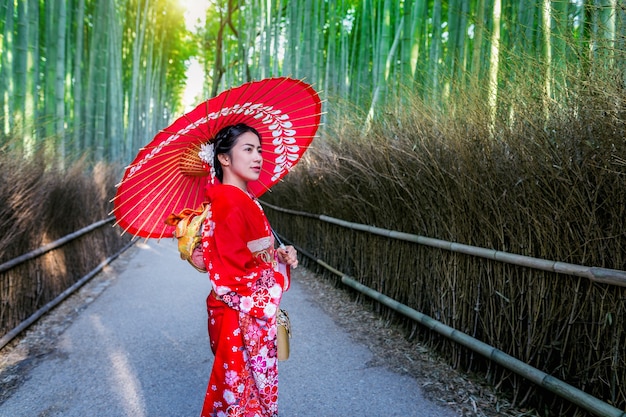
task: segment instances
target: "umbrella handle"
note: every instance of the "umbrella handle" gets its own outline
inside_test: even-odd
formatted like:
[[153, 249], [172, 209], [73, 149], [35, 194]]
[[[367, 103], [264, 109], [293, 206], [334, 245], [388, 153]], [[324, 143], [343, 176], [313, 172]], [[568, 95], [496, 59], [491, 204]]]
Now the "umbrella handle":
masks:
[[273, 227], [271, 230], [276, 240], [279, 244], [279, 248], [283, 249], [287, 248], [285, 246], [274, 230]]

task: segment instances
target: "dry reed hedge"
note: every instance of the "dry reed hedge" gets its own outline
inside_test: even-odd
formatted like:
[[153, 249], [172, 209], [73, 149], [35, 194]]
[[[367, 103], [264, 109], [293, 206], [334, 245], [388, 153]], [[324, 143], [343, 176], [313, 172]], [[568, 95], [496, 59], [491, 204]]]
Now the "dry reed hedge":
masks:
[[[85, 161], [80, 161], [65, 170], [45, 168], [41, 157], [28, 161], [14, 155], [6, 153], [0, 156], [0, 263], [6, 262], [107, 217], [110, 210], [109, 201], [114, 192], [117, 171], [112, 167], [100, 163], [90, 168]], [[73, 284], [122, 247], [129, 239], [120, 237], [120, 232], [108, 224], [98, 229], [39, 257], [0, 274], [0, 336], [5, 334]]]
[[[455, 242], [563, 262], [626, 270], [626, 92], [599, 83], [580, 92], [569, 109], [551, 108], [549, 121], [542, 120], [540, 103], [532, 107], [529, 96], [510, 102], [511, 113], [492, 124], [486, 108], [472, 98], [460, 97], [453, 108], [438, 112], [417, 101], [405, 104], [402, 111], [391, 111], [363, 138], [360, 114], [325, 128], [323, 139], [317, 141], [297, 168], [262, 200], [283, 207]], [[477, 338], [622, 409], [626, 408], [626, 303], [626, 288], [592, 283], [586, 279], [532, 270], [378, 237], [267, 209], [268, 216], [277, 230], [298, 245], [369, 286], [451, 326]], [[407, 323], [407, 328], [440, 350], [454, 365], [484, 373], [493, 384], [508, 391], [516, 404], [533, 406], [547, 415], [585, 415], [584, 411], [529, 384], [521, 378], [460, 347]]]

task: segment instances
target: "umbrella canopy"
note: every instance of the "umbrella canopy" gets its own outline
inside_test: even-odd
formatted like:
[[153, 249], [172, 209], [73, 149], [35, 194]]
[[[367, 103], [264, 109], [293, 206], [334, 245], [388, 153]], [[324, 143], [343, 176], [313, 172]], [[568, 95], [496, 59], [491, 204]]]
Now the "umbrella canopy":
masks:
[[318, 94], [310, 85], [302, 81], [285, 77], [279, 77], [250, 82], [223, 92], [217, 96], [203, 102], [157, 134], [151, 142], [141, 149], [133, 161], [126, 169], [113, 200], [114, 206], [113, 214], [124, 231], [145, 238], [172, 237], [175, 228], [164, 223], [169, 214], [197, 208], [206, 200], [205, 191], [210, 181], [210, 173], [200, 158], [201, 145], [211, 142], [219, 131], [226, 126], [244, 123], [256, 129], [260, 135], [264, 161], [262, 173], [257, 181], [248, 183], [250, 192], [258, 198], [287, 174], [300, 159], [314, 138], [320, 122], [321, 104]]

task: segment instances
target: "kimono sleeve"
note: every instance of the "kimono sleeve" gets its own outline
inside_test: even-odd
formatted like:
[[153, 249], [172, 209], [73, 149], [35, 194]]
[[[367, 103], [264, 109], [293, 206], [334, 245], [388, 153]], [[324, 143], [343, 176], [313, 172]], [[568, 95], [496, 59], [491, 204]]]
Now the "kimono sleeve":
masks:
[[214, 255], [209, 266], [210, 279], [214, 290], [229, 307], [250, 315], [256, 318], [267, 319], [276, 315], [283, 291], [284, 278], [282, 274], [275, 271], [271, 263], [261, 261], [254, 257], [247, 244], [254, 236], [258, 236], [259, 231], [254, 229], [254, 223], [237, 207], [233, 207], [226, 216], [214, 224], [214, 241], [215, 247], [211, 248]]

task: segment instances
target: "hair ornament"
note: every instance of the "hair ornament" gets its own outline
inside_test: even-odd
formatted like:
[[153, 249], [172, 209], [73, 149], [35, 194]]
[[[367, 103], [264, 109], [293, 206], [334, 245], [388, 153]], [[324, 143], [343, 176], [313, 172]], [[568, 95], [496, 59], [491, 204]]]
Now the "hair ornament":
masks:
[[216, 174], [214, 166], [215, 148], [215, 144], [212, 142], [208, 142], [200, 145], [200, 150], [198, 154], [199, 157], [203, 162], [206, 166], [206, 168], [210, 168], [211, 183], [213, 183]]

